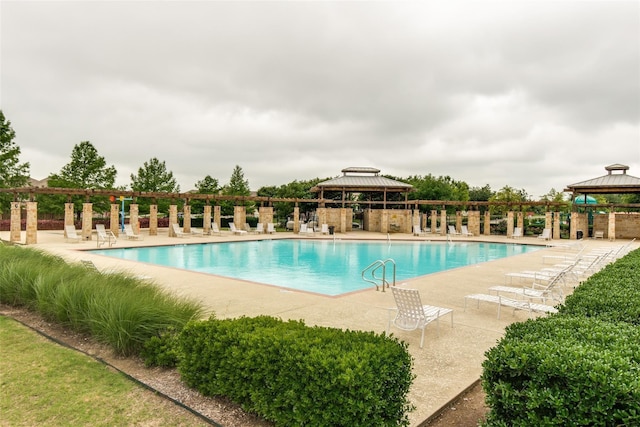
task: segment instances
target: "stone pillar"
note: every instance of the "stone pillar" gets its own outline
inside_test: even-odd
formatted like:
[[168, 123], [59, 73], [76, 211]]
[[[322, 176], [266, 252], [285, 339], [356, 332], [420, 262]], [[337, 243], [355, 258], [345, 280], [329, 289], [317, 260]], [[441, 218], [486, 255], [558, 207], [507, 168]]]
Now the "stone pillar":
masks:
[[389, 231], [389, 217], [388, 213], [386, 209], [382, 209], [380, 212], [380, 232], [383, 233], [388, 233]]
[[479, 236], [480, 234], [480, 212], [478, 211], [469, 211], [468, 214], [468, 228], [469, 232], [473, 234], [475, 236]]
[[[327, 219], [327, 208], [322, 207], [324, 208], [317, 208], [316, 213], [317, 213], [318, 221], [319, 225], [322, 226], [322, 224], [328, 224]], [[268, 208], [271, 209], [271, 219], [269, 222], [273, 222], [273, 208]], [[262, 211], [261, 213], [261, 220], [262, 218]], [[267, 223], [267, 222], [266, 220], [265, 223]]]
[[413, 212], [411, 224], [411, 228], [410, 233], [413, 233], [413, 228], [414, 226], [418, 227], [422, 230], [420, 214], [420, 211], [416, 208]]
[[421, 220], [420, 226], [422, 231], [426, 231], [427, 229], [427, 223], [428, 217], [427, 213], [425, 213], [420, 215], [420, 222]]
[[29, 201], [27, 204], [26, 230], [26, 245], [33, 244], [37, 244], [37, 202]]
[[11, 210], [10, 231], [10, 235], [9, 242], [21, 242], [21, 209], [20, 202], [16, 201], [11, 201]]
[[139, 213], [139, 206], [137, 203], [133, 203], [129, 205], [130, 217], [130, 224], [135, 234], [140, 234]]
[[524, 234], [524, 222], [523, 213], [524, 212], [521, 211], [517, 212], [517, 220], [516, 218], [517, 227], [518, 227], [522, 230], [523, 236]]
[[168, 233], [169, 237], [176, 237], [176, 235], [173, 229], [173, 224], [178, 224], [177, 207], [177, 205], [173, 204], [169, 206], [169, 228]]
[[441, 236], [446, 236], [447, 232], [447, 216], [446, 209], [442, 209], [444, 210], [441, 210], [440, 232]]
[[576, 212], [571, 212], [570, 223], [569, 239], [571, 240], [575, 240], [576, 239], [577, 231], [578, 213]]
[[514, 212], [512, 211], [508, 211], [507, 216], [507, 227], [506, 234], [507, 238], [511, 238], [513, 234], [514, 222]]
[[68, 237], [66, 231], [66, 226], [75, 226], [74, 208], [74, 204], [72, 203], [65, 203], [65, 208], [64, 223], [65, 227], [64, 234], [65, 238]]
[[119, 236], [120, 231], [119, 210], [119, 205], [113, 202], [110, 206], [110, 230], [116, 237]]
[[234, 223], [237, 229], [242, 230], [246, 229], [245, 228], [246, 218], [246, 210], [245, 206], [234, 206]]
[[550, 212], [545, 212], [545, 228], [552, 229], [552, 213]]
[[157, 236], [158, 232], [158, 205], [156, 204], [151, 204], [150, 206], [149, 229], [149, 235], [152, 236]]
[[616, 213], [614, 212], [610, 212], [608, 218], [608, 239], [613, 242], [616, 238], [616, 226], [615, 228], [616, 220]]
[[203, 219], [203, 233], [207, 235], [211, 233], [211, 215], [212, 209], [211, 205], [206, 205], [204, 206]]
[[294, 207], [293, 218], [293, 232], [297, 234], [298, 232], [299, 234], [300, 226], [299, 211], [299, 207], [295, 206], [297, 207]]
[[486, 236], [490, 236], [491, 234], [491, 215], [489, 210], [485, 210], [484, 221], [484, 230], [483, 234]]
[[92, 203], [83, 203], [82, 220], [82, 239], [87, 241], [92, 239], [92, 230], [93, 226], [92, 221]]
[[456, 211], [456, 230], [459, 234], [461, 232], [462, 222], [462, 215], [460, 211]]
[[[187, 202], [183, 207], [183, 232], [186, 233], [190, 233], [191, 231], [191, 207]], [[244, 226], [244, 222], [241, 227], [237, 227], [242, 230]]]
[[[347, 223], [348, 211], [350, 210], [346, 208], [340, 208], [340, 229], [342, 233], [346, 232], [347, 230], [351, 231], [351, 222]], [[347, 226], [348, 223], [348, 228]]]
[[435, 235], [437, 232], [437, 221], [438, 223], [437, 214], [437, 210], [431, 210], [431, 232]]
[[[259, 222], [263, 224], [263, 228], [266, 232], [267, 224], [274, 223], [274, 216], [273, 207], [263, 207], [265, 206], [259, 208]], [[326, 223], [326, 208], [318, 208], [318, 220], [320, 224]]]
[[560, 212], [554, 212], [553, 215], [553, 228], [552, 239], [560, 239], [561, 234], [560, 231], [561, 219]]
[[220, 230], [221, 228], [221, 206], [217, 205], [216, 204], [213, 208], [214, 214], [213, 222], [215, 222], [218, 226]]

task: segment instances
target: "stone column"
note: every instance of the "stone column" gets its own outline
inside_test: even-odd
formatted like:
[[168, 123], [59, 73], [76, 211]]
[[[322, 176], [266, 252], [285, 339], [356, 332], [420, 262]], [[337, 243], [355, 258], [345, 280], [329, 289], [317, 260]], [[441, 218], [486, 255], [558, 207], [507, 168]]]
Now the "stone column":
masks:
[[435, 235], [437, 232], [437, 221], [438, 223], [437, 214], [437, 210], [431, 210], [431, 232]]
[[552, 213], [550, 212], [545, 212], [545, 228], [552, 229]]
[[351, 222], [347, 222], [348, 213], [351, 209], [344, 208], [340, 208], [340, 229], [342, 233], [343, 233], [347, 231], [351, 231], [352, 226]]
[[608, 239], [613, 242], [616, 238], [616, 213], [614, 212], [610, 212], [608, 218]]
[[149, 229], [149, 235], [152, 236], [157, 236], [158, 232], [158, 205], [156, 204], [151, 204], [150, 206]]
[[211, 205], [208, 204], [204, 206], [203, 219], [203, 233], [207, 235], [211, 233], [211, 215], [212, 209]]
[[185, 203], [183, 207], [183, 232], [186, 233], [190, 233], [191, 231], [191, 207], [189, 204]]
[[440, 232], [441, 236], [446, 236], [447, 232], [447, 216], [446, 209], [442, 209], [440, 215], [441, 213]]
[[491, 215], [489, 210], [485, 210], [484, 221], [484, 230], [483, 234], [486, 236], [490, 236], [491, 234]]
[[554, 212], [553, 215], [553, 228], [552, 239], [560, 239], [561, 234], [560, 229], [561, 221], [560, 212]]
[[37, 244], [37, 202], [29, 201], [27, 204], [26, 232], [26, 245], [33, 244]]
[[119, 209], [119, 205], [113, 202], [110, 206], [110, 231], [117, 237], [118, 237], [120, 232]]
[[213, 208], [214, 214], [213, 222], [215, 222], [218, 226], [220, 230], [221, 228], [221, 206], [217, 205], [216, 204]]
[[[327, 219], [327, 208], [322, 207], [324, 208], [317, 208], [316, 213], [317, 211], [318, 221], [320, 227], [324, 224], [328, 224]], [[271, 220], [267, 221], [269, 222], [273, 222], [273, 208], [268, 208], [271, 209]], [[260, 214], [262, 220], [262, 207], [261, 209], [261, 213]], [[265, 223], [267, 223], [266, 220]]]
[[[72, 203], [65, 203], [65, 207], [64, 224], [65, 226], [73, 226], [75, 227], [74, 204]], [[65, 238], [68, 237], [65, 228], [64, 233]]]
[[577, 231], [579, 226], [578, 220], [578, 216], [579, 216], [578, 212], [571, 212], [570, 227], [570, 237], [568, 237], [572, 240], [575, 240], [577, 235]]
[[519, 227], [522, 231], [524, 236], [524, 222], [523, 213], [524, 212], [520, 211], [518, 212], [517, 213], [517, 221], [516, 219], [517, 227]]
[[428, 217], [427, 213], [425, 213], [420, 215], [420, 222], [421, 220], [420, 226], [422, 231], [426, 231], [427, 229], [427, 223]]
[[20, 202], [16, 201], [11, 201], [11, 210], [10, 231], [10, 235], [9, 242], [21, 242], [21, 209]]
[[468, 228], [469, 232], [473, 234], [475, 236], [479, 236], [480, 234], [480, 212], [478, 211], [469, 211], [468, 214]]
[[514, 222], [514, 212], [512, 211], [508, 211], [507, 216], [507, 227], [506, 234], [507, 238], [511, 238], [513, 234]]
[[169, 206], [169, 228], [168, 233], [169, 237], [176, 237], [176, 235], [173, 229], [173, 224], [178, 224], [177, 209], [177, 205], [173, 204]]
[[460, 211], [456, 211], [456, 230], [458, 233], [461, 232], [462, 222], [462, 215]]
[[382, 209], [381, 211], [380, 209], [380, 232], [383, 233], [389, 233], [389, 217], [388, 213], [386, 209]]
[[234, 206], [234, 222], [237, 230], [243, 230], [245, 229], [246, 217], [246, 210], [245, 206]]
[[92, 221], [92, 203], [83, 203], [82, 222], [82, 240], [92, 240], [92, 230], [93, 226]]
[[[263, 229], [266, 233], [267, 224], [274, 223], [274, 216], [273, 207], [267, 206], [269, 207], [259, 207], [259, 222], [263, 224]], [[326, 223], [326, 208], [318, 208], [318, 220], [320, 224]]]
[[297, 234], [298, 232], [299, 234], [300, 226], [299, 211], [299, 207], [295, 206], [297, 207], [294, 207], [293, 216], [293, 232]]
[[130, 215], [130, 224], [135, 234], [140, 234], [139, 213], [139, 205], [135, 203], [131, 203], [129, 207]]

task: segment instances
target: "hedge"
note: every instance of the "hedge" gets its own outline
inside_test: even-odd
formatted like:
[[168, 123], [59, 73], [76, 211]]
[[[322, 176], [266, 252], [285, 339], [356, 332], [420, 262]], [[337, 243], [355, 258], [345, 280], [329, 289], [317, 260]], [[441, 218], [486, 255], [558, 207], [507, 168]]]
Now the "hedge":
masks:
[[207, 396], [225, 396], [242, 405], [245, 410], [256, 413], [278, 426], [373, 426], [408, 425], [408, 413], [412, 408], [406, 397], [413, 379], [412, 362], [406, 344], [395, 339], [374, 333], [305, 326], [302, 321], [283, 321], [270, 317], [261, 317], [220, 320], [212, 318], [207, 321], [189, 322], [178, 336], [178, 369], [185, 383]]

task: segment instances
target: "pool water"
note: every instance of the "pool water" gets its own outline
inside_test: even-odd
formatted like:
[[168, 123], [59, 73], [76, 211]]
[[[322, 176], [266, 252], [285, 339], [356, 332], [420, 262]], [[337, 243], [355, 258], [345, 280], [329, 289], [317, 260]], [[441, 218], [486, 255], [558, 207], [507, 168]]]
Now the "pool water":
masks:
[[[396, 282], [441, 271], [493, 260], [538, 250], [539, 247], [526, 245], [467, 242], [446, 243], [432, 242], [378, 242], [277, 239], [268, 240], [114, 249], [97, 250], [92, 252], [112, 257], [211, 274], [332, 296], [374, 287], [362, 279], [362, 270], [377, 260], [394, 259], [396, 266]], [[391, 281], [392, 269], [388, 263], [387, 270], [387, 280]], [[381, 269], [376, 276], [381, 277]]]

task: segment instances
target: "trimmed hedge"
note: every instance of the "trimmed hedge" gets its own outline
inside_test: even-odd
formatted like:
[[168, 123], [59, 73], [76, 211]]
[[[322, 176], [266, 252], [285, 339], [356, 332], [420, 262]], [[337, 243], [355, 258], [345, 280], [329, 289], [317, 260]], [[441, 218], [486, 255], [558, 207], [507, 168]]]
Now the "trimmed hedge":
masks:
[[547, 318], [512, 324], [499, 344], [486, 353], [487, 358], [483, 363], [483, 387], [487, 394], [486, 401], [491, 409], [485, 426], [584, 426], [588, 425], [615, 426], [640, 425], [640, 329], [624, 323], [614, 323], [580, 317], [555, 316]]
[[606, 426], [639, 426], [640, 420], [640, 250], [636, 250], [592, 276], [577, 288], [559, 308], [558, 314], [509, 326], [499, 344], [488, 351], [483, 365], [482, 384], [490, 410], [484, 426], [577, 426], [581, 425]]
[[245, 410], [256, 413], [279, 426], [369, 426], [408, 425], [408, 413], [412, 408], [406, 397], [413, 379], [412, 368], [413, 361], [407, 350], [407, 344], [392, 338], [370, 332], [344, 331], [332, 328], [308, 327], [301, 321], [283, 321], [270, 317], [262, 317], [189, 322], [178, 336], [178, 369], [185, 383], [208, 396], [225, 396], [242, 405]]

